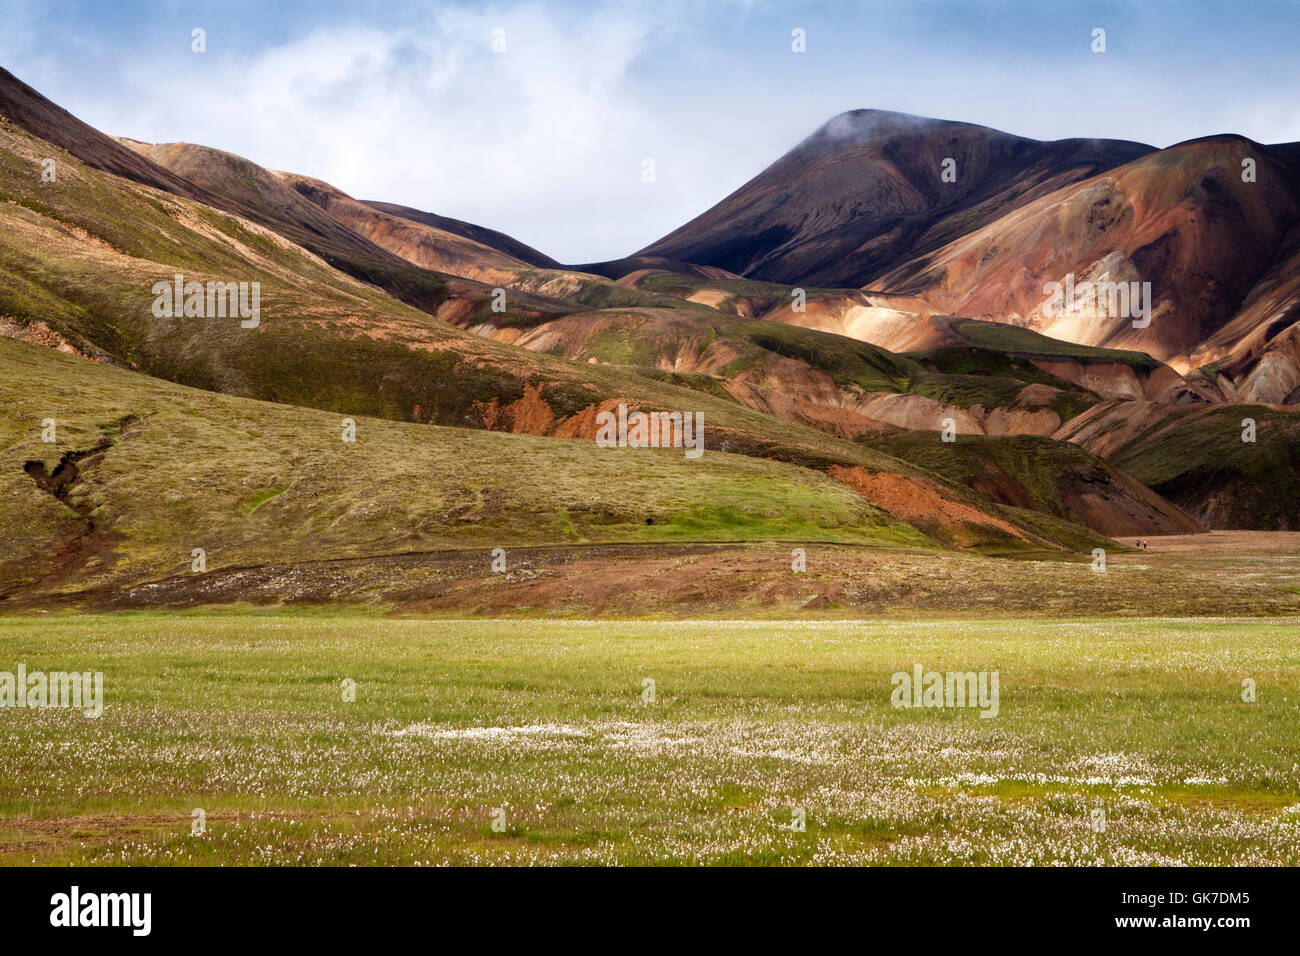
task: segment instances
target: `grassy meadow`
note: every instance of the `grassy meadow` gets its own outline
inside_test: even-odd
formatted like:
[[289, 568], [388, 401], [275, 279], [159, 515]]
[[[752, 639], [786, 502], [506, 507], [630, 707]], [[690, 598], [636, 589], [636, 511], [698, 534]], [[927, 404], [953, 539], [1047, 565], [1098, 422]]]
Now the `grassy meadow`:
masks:
[[[73, 710], [0, 708], [0, 862], [7, 864], [1287, 864], [1300, 864], [1300, 632], [1295, 619], [821, 622], [434, 621], [338, 611], [232, 611], [0, 617], [0, 670], [101, 670], [105, 681], [103, 716], [92, 720]], [[999, 713], [987, 720], [974, 708], [893, 708], [891, 675], [919, 663], [928, 670], [999, 671]], [[205, 832], [192, 834], [193, 810], [203, 809]], [[1256, 702], [1241, 699], [1245, 678], [1255, 681]], [[355, 702], [344, 701], [343, 680], [356, 681]]]

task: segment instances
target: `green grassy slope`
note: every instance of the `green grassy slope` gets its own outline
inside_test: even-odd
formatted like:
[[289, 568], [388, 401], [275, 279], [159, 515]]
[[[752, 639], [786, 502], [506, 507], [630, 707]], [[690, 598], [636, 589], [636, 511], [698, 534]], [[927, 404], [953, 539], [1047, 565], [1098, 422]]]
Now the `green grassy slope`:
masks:
[[[192, 548], [206, 549], [210, 568], [453, 548], [493, 547], [592, 542], [815, 540], [930, 547], [933, 543], [823, 473], [787, 464], [713, 451], [689, 461], [679, 449], [600, 449], [594, 443], [356, 418], [356, 443], [343, 442], [339, 415], [197, 391], [0, 337], [0, 589], [35, 583], [54, 589], [147, 579], [188, 570]], [[41, 487], [31, 470], [53, 476], [70, 453], [79, 471], [61, 495]], [[42, 442], [42, 421], [56, 420], [58, 442]]]
[[829, 333], [757, 319], [743, 319], [699, 307], [688, 312], [621, 308], [609, 308], [562, 317], [534, 316], [489, 320], [497, 328], [552, 329], [557, 333], [545, 350], [577, 361], [671, 370], [682, 368], [678, 357], [689, 353], [701, 358], [709, 348], [722, 347], [733, 357], [712, 376], [719, 379], [732, 378], [778, 356], [801, 363], [813, 372], [826, 373], [836, 385], [871, 391], [901, 392], [912, 376], [925, 374], [915, 362], [864, 342]]
[[[861, 444], [973, 489], [987, 500], [1078, 523], [1109, 535], [1176, 533], [1197, 531], [1194, 521], [1077, 445], [1045, 438], [1010, 435], [964, 439], [955, 445], [940, 442], [935, 431], [907, 432], [882, 428], [850, 410], [869, 393], [916, 393], [940, 402], [991, 409], [1015, 400], [1018, 408], [1029, 403], [1017, 397], [1027, 385], [1050, 385], [1043, 398], [1063, 421], [1099, 400], [1096, 395], [1045, 373], [1026, 358], [969, 346], [903, 356], [844, 336], [759, 319], [655, 310], [605, 310], [560, 317], [529, 317], [491, 321], [491, 326], [527, 347], [576, 360], [634, 368], [715, 395], [733, 394], [760, 404], [768, 393], [783, 401], [772, 402], [788, 420], [832, 428], [848, 419]], [[937, 356], [960, 375], [929, 371]], [[726, 392], [729, 381], [743, 377], [751, 389]]]
[[1134, 534], [1195, 533], [1202, 528], [1169, 502], [1150, 494], [1139, 479], [1075, 444], [1036, 436], [958, 436], [955, 442], [944, 442], [933, 432], [896, 431], [866, 439], [871, 447], [905, 459], [955, 482], [967, 485], [992, 500], [1069, 521], [1082, 517], [1091, 528], [1116, 537]]
[[998, 323], [953, 317], [949, 325], [973, 346], [1009, 355], [1045, 358], [1070, 358], [1090, 362], [1112, 362], [1126, 364], [1137, 370], [1150, 372], [1160, 367], [1162, 363], [1143, 352], [1075, 344], [1043, 335], [1030, 329]]
[[[1115, 464], [1214, 528], [1300, 530], [1300, 413], [1255, 405], [1219, 406], [1182, 417], [1142, 434], [1111, 455]], [[1244, 419], [1255, 421], [1255, 442], [1243, 441]]]

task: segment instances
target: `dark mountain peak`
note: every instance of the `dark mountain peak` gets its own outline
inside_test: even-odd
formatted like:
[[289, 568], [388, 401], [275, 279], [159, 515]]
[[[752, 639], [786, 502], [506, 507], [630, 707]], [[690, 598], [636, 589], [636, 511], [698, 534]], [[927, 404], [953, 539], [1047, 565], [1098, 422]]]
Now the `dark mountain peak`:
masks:
[[1052, 190], [1121, 165], [1151, 151], [1151, 147], [1128, 142], [1080, 139], [1043, 142], [978, 125], [883, 110], [858, 109], [833, 116], [773, 164], [708, 211], [639, 253], [721, 268], [750, 278], [824, 286], [862, 286], [889, 269]]

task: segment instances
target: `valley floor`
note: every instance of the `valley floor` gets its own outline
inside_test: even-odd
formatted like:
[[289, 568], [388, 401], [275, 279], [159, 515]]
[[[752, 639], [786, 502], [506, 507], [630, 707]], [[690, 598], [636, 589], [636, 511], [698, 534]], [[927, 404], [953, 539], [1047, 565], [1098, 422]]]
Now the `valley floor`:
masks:
[[[46, 614], [0, 618], [0, 669], [103, 671], [103, 716], [65, 709], [0, 708], [0, 862], [11, 864], [559, 864], [1300, 864], [1300, 618], [1079, 618], [1051, 620], [740, 621], [428, 620], [333, 610], [247, 610]], [[979, 708], [893, 707], [893, 674], [928, 670], [998, 673], [997, 715], [984, 719]], [[355, 701], [345, 701], [344, 681], [355, 681]], [[1151, 552], [1122, 561], [1158, 561]]]
[[[137, 583], [16, 594], [0, 599], [0, 612], [23, 613], [56, 610], [149, 610], [227, 607], [326, 606], [427, 617], [617, 618], [688, 619], [719, 618], [1053, 618], [1104, 615], [1136, 617], [1300, 615], [1300, 533], [1247, 531], [1150, 538], [1142, 551], [1128, 538], [1106, 554], [1104, 572], [1089, 553], [1048, 552], [1002, 557], [961, 552], [814, 542], [592, 544], [504, 549], [504, 570], [495, 571], [489, 548], [398, 553], [210, 569]], [[801, 550], [803, 571], [793, 570]]]

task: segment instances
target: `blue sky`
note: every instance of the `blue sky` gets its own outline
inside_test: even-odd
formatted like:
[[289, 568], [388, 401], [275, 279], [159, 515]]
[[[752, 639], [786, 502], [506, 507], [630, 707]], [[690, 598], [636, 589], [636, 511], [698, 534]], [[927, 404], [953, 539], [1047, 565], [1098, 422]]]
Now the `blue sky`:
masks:
[[[1300, 2], [1027, 2], [928, 0], [846, 3], [745, 0], [446, 3], [271, 0], [197, 3], [132, 0], [0, 0], [0, 64], [82, 119], [107, 132], [157, 142], [183, 140], [231, 150], [264, 165], [324, 178], [359, 198], [398, 202], [501, 229], [563, 261], [578, 262], [625, 256], [686, 221], [746, 181], [831, 116], [849, 108], [880, 108], [975, 122], [1042, 139], [1082, 136], [1134, 139], [1160, 146], [1215, 132], [1238, 132], [1264, 142], [1300, 141]], [[191, 52], [191, 30], [206, 29], [207, 53]], [[790, 50], [794, 28], [806, 30], [807, 53]], [[1107, 30], [1105, 54], [1090, 49], [1096, 27]], [[493, 30], [505, 30], [505, 52], [491, 51]], [[647, 157], [656, 163], [653, 183], [642, 178]]]

